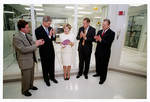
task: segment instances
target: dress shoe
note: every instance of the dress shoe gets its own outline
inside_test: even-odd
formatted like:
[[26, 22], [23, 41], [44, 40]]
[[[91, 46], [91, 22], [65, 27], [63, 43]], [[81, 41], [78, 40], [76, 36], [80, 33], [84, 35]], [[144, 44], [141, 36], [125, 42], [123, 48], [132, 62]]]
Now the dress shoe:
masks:
[[88, 77], [89, 76], [85, 75], [85, 79], [88, 79]]
[[100, 85], [104, 83], [104, 81], [99, 81], [99, 83]]
[[57, 83], [59, 82], [55, 79], [51, 80], [55, 83]]
[[95, 74], [94, 73], [93, 77], [99, 77], [101, 75]]
[[71, 77], [67, 78], [65, 79], [67, 80], [71, 79], [69, 78]]
[[48, 80], [46, 83], [47, 86], [50, 86], [50, 82]]
[[79, 78], [80, 76], [81, 75], [77, 75], [76, 78]]
[[30, 89], [34, 90], [38, 90], [38, 88], [34, 86], [31, 88]]
[[31, 96], [32, 94], [28, 91], [27, 91], [23, 94], [26, 96]]
[[68, 78], [64, 78], [65, 82], [67, 79]]

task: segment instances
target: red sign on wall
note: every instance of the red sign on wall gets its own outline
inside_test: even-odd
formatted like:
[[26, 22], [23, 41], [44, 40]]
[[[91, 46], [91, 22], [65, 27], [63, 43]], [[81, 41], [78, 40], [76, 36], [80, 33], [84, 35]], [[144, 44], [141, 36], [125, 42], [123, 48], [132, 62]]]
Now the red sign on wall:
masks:
[[119, 11], [118, 15], [125, 15], [125, 11]]

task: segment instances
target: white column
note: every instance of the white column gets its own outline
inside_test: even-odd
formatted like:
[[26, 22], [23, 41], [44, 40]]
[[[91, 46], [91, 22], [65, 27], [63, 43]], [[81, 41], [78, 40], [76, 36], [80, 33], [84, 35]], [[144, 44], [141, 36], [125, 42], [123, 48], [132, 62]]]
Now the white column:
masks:
[[[35, 26], [36, 28], [35, 24], [36, 26], [35, 22], [35, 18], [34, 5], [32, 4], [30, 5], [31, 11], [31, 19], [32, 33], [32, 37], [34, 41], [36, 41], [35, 32]], [[38, 64], [35, 64], [35, 71], [38, 72], [39, 71], [38, 68]], [[37, 54], [37, 50], [36, 52], [36, 56], [37, 56], [39, 56]], [[37, 58], [37, 62], [38, 61], [38, 57]]]
[[32, 36], [34, 41], [36, 41], [35, 32], [35, 18], [34, 5], [32, 4], [30, 5], [31, 11], [31, 20], [32, 32]]
[[[109, 5], [108, 10], [108, 17], [106, 18], [110, 19], [111, 23], [110, 27], [115, 33], [115, 38], [111, 48], [111, 55], [109, 65], [108, 69], [109, 68], [117, 68], [120, 62], [121, 53], [124, 39], [127, 25], [127, 18], [129, 5], [116, 5], [112, 4], [114, 5]], [[117, 41], [117, 32], [120, 28], [121, 33], [120, 31], [120, 35]], [[126, 14], [122, 15], [118, 15], [119, 11], [122, 11]]]
[[78, 4], [75, 4], [74, 15], [74, 35], [75, 37], [74, 42], [75, 40], [74, 45], [75, 43], [74, 48], [74, 68], [78, 68], [76, 66], [76, 62], [77, 50], [76, 51], [77, 47], [77, 42], [76, 38], [77, 34], [77, 28], [78, 14]]
[[[103, 6], [105, 7], [102, 7], [101, 20], [101, 26], [103, 21], [103, 20], [107, 18], [107, 16], [108, 6]], [[102, 26], [99, 28], [102, 29]]]

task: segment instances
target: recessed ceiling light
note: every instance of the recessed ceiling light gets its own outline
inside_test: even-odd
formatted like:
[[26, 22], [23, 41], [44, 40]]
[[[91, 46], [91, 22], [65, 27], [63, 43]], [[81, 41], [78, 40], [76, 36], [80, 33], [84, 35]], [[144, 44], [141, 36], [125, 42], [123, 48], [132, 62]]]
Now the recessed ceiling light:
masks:
[[[38, 7], [42, 7], [42, 4], [33, 4], [33, 5]], [[30, 4], [22, 4], [20, 5], [30, 6]]]
[[84, 12], [80, 11], [77, 13], [89, 14], [93, 13], [91, 12]]
[[[83, 17], [83, 15], [76, 15], [79, 17]], [[72, 16], [74, 16], [73, 14]]]
[[100, 17], [93, 17], [96, 18], [102, 18]]
[[[37, 11], [43, 11], [43, 9], [35, 8], [33, 8]], [[30, 10], [32, 8], [25, 8], [26, 10]]]
[[4, 13], [14, 13], [16, 12], [10, 11], [4, 11]]
[[[67, 6], [64, 8], [70, 9], [74, 9], [74, 6]], [[82, 7], [78, 7], [78, 9], [83, 10], [81, 9], [85, 9]]]
[[140, 6], [144, 4], [142, 4], [129, 4], [129, 6]]
[[44, 15], [44, 13], [36, 13], [36, 15]]

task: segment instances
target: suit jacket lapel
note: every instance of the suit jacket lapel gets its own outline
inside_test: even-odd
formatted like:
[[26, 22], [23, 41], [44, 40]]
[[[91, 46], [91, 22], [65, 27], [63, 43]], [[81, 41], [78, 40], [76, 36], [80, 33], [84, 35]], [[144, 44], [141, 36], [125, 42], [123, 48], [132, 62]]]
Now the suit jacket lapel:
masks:
[[91, 27], [89, 25], [89, 28], [87, 32], [86, 33], [86, 38], [88, 34], [89, 34]]
[[[48, 36], [46, 31], [45, 30], [41, 24], [41, 27], [43, 34]], [[49, 30], [49, 29], [48, 28], [48, 30]]]
[[110, 28], [104, 33], [105, 34], [101, 37], [104, 38], [109, 34]]
[[24, 42], [30, 45], [30, 44], [25, 36], [20, 32], [19, 33], [20, 37], [22, 38]]

